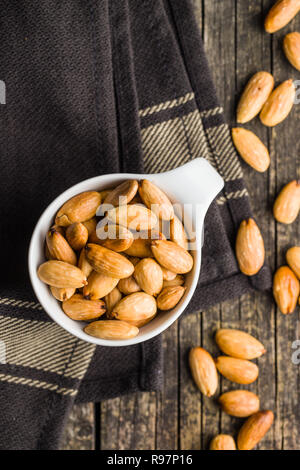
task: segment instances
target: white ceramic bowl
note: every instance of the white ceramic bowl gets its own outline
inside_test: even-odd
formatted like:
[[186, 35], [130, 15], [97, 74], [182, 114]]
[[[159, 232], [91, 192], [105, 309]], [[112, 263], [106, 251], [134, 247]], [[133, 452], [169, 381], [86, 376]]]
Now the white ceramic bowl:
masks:
[[[29, 272], [33, 288], [40, 303], [49, 316], [62, 327], [75, 336], [88, 342], [104, 346], [125, 346], [145, 341], [159, 334], [171, 325], [181, 314], [187, 306], [195, 290], [199, 276], [201, 261], [201, 249], [203, 242], [203, 229], [204, 217], [211, 202], [223, 187], [223, 180], [207, 161], [201, 158], [197, 158], [181, 167], [165, 173], [155, 174], [112, 174], [95, 177], [84, 181], [68, 189], [54, 200], [43, 213], [37, 223], [31, 239], [28, 258]], [[70, 198], [82, 192], [92, 190], [102, 190], [113, 187], [128, 179], [142, 179], [147, 178], [159, 186], [169, 197], [172, 202], [184, 205], [186, 221], [196, 234], [195, 248], [192, 252], [194, 259], [194, 265], [192, 271], [186, 275], [186, 291], [183, 297], [173, 310], [160, 313], [150, 322], [141, 328], [137, 337], [127, 340], [107, 340], [95, 338], [86, 334], [83, 330], [85, 323], [72, 320], [63, 312], [60, 304], [52, 295], [48, 286], [41, 282], [37, 275], [38, 266], [45, 261], [44, 250], [44, 242], [46, 233], [53, 222], [56, 212]]]

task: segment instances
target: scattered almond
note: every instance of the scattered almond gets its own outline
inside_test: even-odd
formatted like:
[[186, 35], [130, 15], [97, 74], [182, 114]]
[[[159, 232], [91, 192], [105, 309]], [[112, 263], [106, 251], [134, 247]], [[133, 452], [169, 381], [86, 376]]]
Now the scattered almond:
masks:
[[294, 32], [287, 34], [284, 39], [283, 46], [284, 51], [287, 58], [293, 67], [295, 67], [299, 72], [300, 70], [300, 33], [298, 32]]
[[286, 259], [288, 264], [296, 276], [300, 279], [300, 246], [296, 246], [289, 248], [286, 254]]
[[257, 73], [250, 79], [245, 88], [238, 104], [237, 111], [237, 123], [244, 123], [248, 122], [254, 118], [261, 110], [271, 93], [273, 89], [274, 85], [274, 80], [273, 76], [269, 72], [261, 71]]
[[287, 224], [293, 223], [296, 219], [298, 215], [300, 208], [300, 181], [293, 180], [289, 183], [283, 187], [276, 199], [274, 204], [273, 211], [274, 216], [277, 221], [282, 223]]
[[235, 357], [240, 359], [244, 359], [251, 360], [259, 357], [265, 353], [266, 351], [263, 345], [257, 339], [245, 332], [239, 330], [233, 329], [219, 329], [216, 334], [215, 339], [217, 344], [221, 351], [230, 356]]
[[279, 30], [288, 24], [296, 15], [300, 9], [300, 0], [278, 0], [272, 7], [269, 11], [265, 20], [265, 30], [269, 33], [273, 33]]
[[242, 221], [238, 230], [236, 241], [236, 256], [241, 272], [249, 276], [255, 275], [260, 270], [264, 263], [265, 256], [264, 241], [257, 225], [253, 219], [249, 218], [250, 219]]
[[240, 430], [238, 436], [237, 440], [238, 450], [252, 450], [256, 446], [269, 430], [273, 422], [274, 418], [273, 412], [269, 410], [259, 411], [253, 415], [249, 417]]
[[223, 451], [228, 450], [236, 450], [236, 445], [234, 440], [232, 436], [224, 434], [219, 434], [213, 438], [210, 444], [209, 450], [219, 450]]
[[209, 397], [213, 395], [216, 391], [218, 386], [218, 379], [217, 370], [213, 359], [211, 355], [204, 349], [200, 347], [195, 347], [190, 350], [189, 357], [189, 363], [192, 375], [195, 382], [200, 391], [205, 395]]
[[294, 85], [293, 80], [290, 79], [282, 83], [273, 91], [268, 99], [264, 105], [260, 114], [260, 119], [263, 124], [269, 127], [275, 126], [283, 121], [287, 117], [291, 110], [293, 106], [296, 94], [295, 86]]
[[299, 281], [291, 269], [287, 266], [281, 266], [275, 273], [273, 281], [273, 294], [278, 307], [283, 314], [293, 313], [296, 307], [299, 295], [300, 288], [299, 287]]
[[251, 384], [257, 379], [259, 372], [257, 365], [247, 360], [226, 356], [219, 356], [215, 361], [217, 369], [221, 374], [229, 380], [236, 383], [241, 384]]
[[247, 417], [255, 413], [259, 410], [260, 404], [259, 397], [253, 393], [247, 390], [234, 390], [222, 394], [219, 398], [219, 402], [223, 411], [228, 414], [232, 416], [239, 417]]
[[263, 172], [267, 170], [270, 164], [270, 156], [267, 148], [257, 136], [252, 132], [248, 130], [241, 128], [232, 128], [232, 136], [234, 144], [236, 148], [240, 155], [244, 160], [247, 163], [258, 172]]

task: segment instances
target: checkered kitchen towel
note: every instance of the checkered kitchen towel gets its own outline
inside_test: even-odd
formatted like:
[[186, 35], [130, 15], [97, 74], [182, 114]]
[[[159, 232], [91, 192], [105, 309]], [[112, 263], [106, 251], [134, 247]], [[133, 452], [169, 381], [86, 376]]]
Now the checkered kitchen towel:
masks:
[[37, 303], [28, 280], [26, 261], [30, 236], [37, 219], [46, 206], [65, 189], [82, 180], [99, 174], [115, 172], [160, 172], [176, 167], [196, 157], [205, 157], [219, 172], [225, 180], [225, 187], [212, 206], [206, 218], [204, 254], [200, 284], [188, 310], [192, 312], [230, 297], [240, 295], [253, 287], [263, 289], [270, 287], [270, 275], [265, 266], [255, 278], [248, 279], [239, 272], [233, 250], [236, 229], [240, 221], [251, 214], [240, 166], [212, 84], [199, 35], [188, 0], [17, 0], [2, 0], [0, 12], [0, 78], [6, 85], [6, 104], [0, 107], [1, 248], [0, 319], [0, 449], [50, 449], [57, 448], [65, 417], [74, 400], [83, 401], [98, 400], [140, 390], [155, 390], [160, 387], [162, 376], [162, 358], [160, 338], [135, 346], [120, 349], [96, 347], [74, 338], [52, 322]]

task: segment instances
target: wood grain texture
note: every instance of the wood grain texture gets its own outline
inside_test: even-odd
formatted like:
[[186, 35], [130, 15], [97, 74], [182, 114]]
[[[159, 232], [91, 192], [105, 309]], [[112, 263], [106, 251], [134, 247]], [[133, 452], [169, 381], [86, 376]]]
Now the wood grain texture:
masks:
[[[164, 363], [165, 374], [163, 391], [159, 394], [142, 393], [103, 402], [99, 408], [100, 421], [97, 426], [100, 430], [96, 445], [99, 449], [207, 449], [212, 436], [221, 432], [236, 436], [243, 420], [230, 417], [220, 411], [217, 401], [218, 394], [231, 389], [243, 388], [254, 391], [260, 396], [262, 407], [275, 411], [275, 423], [257, 448], [262, 449], [300, 449], [300, 409], [299, 405], [300, 367], [292, 363], [292, 343], [300, 337], [299, 309], [293, 315], [284, 316], [276, 309], [271, 295], [254, 292], [235, 300], [217, 305], [205, 312], [199, 312], [184, 318], [169, 329], [163, 336], [165, 356]], [[218, 94], [229, 124], [236, 127], [235, 110], [240, 95], [249, 78], [260, 69], [273, 72], [277, 84], [289, 78], [300, 80], [300, 74], [287, 61], [282, 51], [282, 41], [285, 34], [300, 29], [300, 15], [282, 30], [272, 36], [264, 32], [263, 23], [265, 15], [274, 0], [192, 0]], [[264, 237], [267, 259], [272, 269], [284, 263], [286, 249], [295, 244], [299, 244], [300, 220], [289, 226], [276, 223], [271, 213], [275, 196], [285, 183], [300, 176], [300, 142], [299, 137], [300, 105], [297, 104], [287, 120], [272, 130], [264, 127], [257, 118], [243, 126], [257, 134], [269, 148], [271, 156], [271, 167], [266, 173], [258, 174], [241, 160], [247, 187], [251, 196], [253, 212]], [[256, 361], [259, 367], [259, 378], [255, 383], [247, 386], [240, 386], [220, 377], [219, 389], [214, 398], [209, 399], [202, 396], [193, 383], [188, 366], [188, 352], [191, 347], [201, 345], [215, 355], [220, 354], [213, 340], [214, 331], [221, 326], [245, 330], [261, 340], [268, 352]], [[64, 448], [94, 448], [94, 436], [89, 405], [75, 406], [65, 433]]]
[[94, 406], [93, 404], [82, 404], [80, 405], [74, 405], [68, 418], [68, 421], [66, 425], [62, 439], [61, 448], [63, 450], [93, 450], [95, 447], [95, 429]]

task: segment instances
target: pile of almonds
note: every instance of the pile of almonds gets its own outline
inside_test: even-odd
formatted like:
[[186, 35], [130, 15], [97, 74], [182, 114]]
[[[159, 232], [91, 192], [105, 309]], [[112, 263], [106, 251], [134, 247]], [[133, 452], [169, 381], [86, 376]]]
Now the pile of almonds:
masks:
[[[233, 329], [220, 329], [216, 331], [215, 340], [219, 348], [225, 355], [218, 357], [214, 360], [207, 350], [200, 347], [195, 347], [190, 350], [189, 361], [191, 372], [196, 385], [203, 394], [209, 397], [214, 395], [218, 386], [218, 372], [227, 379], [238, 384], [251, 384], [257, 379], [259, 372], [258, 366], [250, 360], [258, 358], [266, 352], [265, 348], [257, 339], [245, 332]], [[229, 415], [240, 418], [248, 418], [241, 427], [237, 437], [237, 446], [239, 450], [252, 450], [264, 436], [272, 425], [274, 417], [273, 412], [269, 410], [260, 410], [260, 401], [258, 396], [252, 392], [245, 390], [232, 390], [221, 395], [218, 400], [222, 410]], [[236, 450], [236, 443], [231, 435], [219, 434], [210, 443], [210, 450]]]
[[[139, 328], [151, 321], [159, 311], [169, 310], [175, 307], [183, 296], [185, 291], [185, 274], [192, 270], [193, 258], [188, 249], [188, 241], [184, 226], [174, 212], [173, 206], [164, 192], [148, 180], [127, 180], [113, 189], [100, 192], [89, 191], [76, 195], [65, 203], [57, 212], [54, 223], [46, 235], [45, 251], [47, 260], [38, 268], [38, 276], [44, 283], [48, 284], [54, 297], [61, 302], [64, 313], [73, 320], [89, 322], [84, 328], [85, 332], [94, 337], [113, 340], [134, 338], [139, 332]], [[106, 319], [97, 320], [106, 313]]]
[[[259, 115], [261, 123], [269, 127], [275, 126], [284, 120], [289, 115], [295, 100], [296, 92], [293, 80], [289, 79], [281, 83], [274, 91], [274, 78], [269, 72], [261, 71], [253, 76], [245, 87], [237, 107], [237, 122], [243, 125]], [[300, 262], [300, 247], [296, 246], [289, 249], [287, 253], [287, 262], [289, 266], [282, 266], [275, 273], [273, 284], [273, 291], [275, 300], [282, 314], [291, 313], [295, 310], [299, 296]], [[236, 254], [240, 269], [244, 274], [251, 276], [257, 273], [263, 265], [265, 254], [263, 239], [258, 227], [253, 219], [242, 221], [238, 231], [236, 242]], [[232, 129], [232, 139], [237, 150], [246, 163], [259, 172], [265, 172], [270, 166], [270, 157], [268, 149], [258, 137], [250, 130], [239, 127]], [[285, 185], [276, 198], [273, 208], [273, 214], [276, 221], [283, 224], [292, 224], [298, 216], [300, 208], [300, 181], [294, 180]], [[278, 0], [270, 10], [265, 21], [265, 30], [270, 33], [274, 33], [286, 25], [300, 10], [300, 0]], [[289, 61], [296, 69], [300, 70], [300, 33], [294, 32], [287, 35], [284, 40], [284, 51]]]

